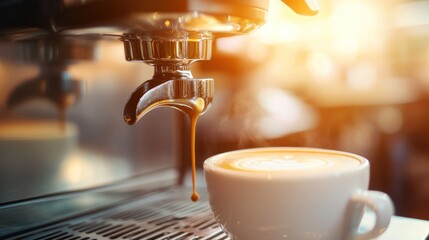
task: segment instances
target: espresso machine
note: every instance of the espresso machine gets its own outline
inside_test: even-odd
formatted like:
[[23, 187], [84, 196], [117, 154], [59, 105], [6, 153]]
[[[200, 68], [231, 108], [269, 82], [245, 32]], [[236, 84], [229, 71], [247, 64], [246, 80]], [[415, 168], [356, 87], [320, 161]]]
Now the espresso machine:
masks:
[[[0, 2], [0, 139], [0, 238], [7, 239], [228, 239], [227, 235], [220, 229], [212, 216], [203, 189], [201, 200], [195, 203], [190, 201], [188, 187], [176, 184], [186, 182], [184, 171], [188, 168], [187, 145], [183, 136], [183, 116], [162, 107], [172, 107], [191, 115], [196, 111], [201, 115], [208, 110], [214, 97], [214, 79], [193, 77], [190, 65], [198, 60], [210, 60], [212, 53], [212, 44], [216, 38], [248, 33], [265, 23], [268, 13], [269, 1], [219, 0], [164, 0], [150, 1], [128, 0], [9, 0]], [[315, 1], [284, 1], [288, 6], [300, 15], [314, 15], [318, 11]], [[147, 64], [129, 64], [128, 61]]]

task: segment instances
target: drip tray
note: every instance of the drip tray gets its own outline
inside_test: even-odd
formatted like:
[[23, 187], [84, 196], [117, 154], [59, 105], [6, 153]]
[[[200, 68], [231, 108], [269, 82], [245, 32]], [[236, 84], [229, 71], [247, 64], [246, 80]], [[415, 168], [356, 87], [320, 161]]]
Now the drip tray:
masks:
[[201, 194], [201, 198], [197, 203], [190, 200], [191, 189], [176, 188], [140, 197], [141, 199], [108, 209], [100, 212], [75, 219], [60, 224], [29, 232], [14, 239], [49, 240], [102, 240], [106, 239], [129, 240], [143, 240], [167, 239], [176, 240], [195, 239], [214, 240], [229, 239], [226, 233], [223, 232], [215, 220], [209, 206], [206, 194]]

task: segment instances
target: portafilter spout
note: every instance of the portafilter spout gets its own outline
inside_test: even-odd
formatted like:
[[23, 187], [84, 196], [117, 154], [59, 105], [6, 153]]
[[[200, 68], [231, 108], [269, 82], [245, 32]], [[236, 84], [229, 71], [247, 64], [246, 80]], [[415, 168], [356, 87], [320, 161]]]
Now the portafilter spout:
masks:
[[183, 111], [189, 115], [198, 114], [202, 114], [207, 111], [212, 102], [213, 94], [213, 79], [207, 78], [193, 78], [192, 74], [189, 68], [190, 64], [199, 60], [208, 60], [211, 56], [211, 48], [212, 38], [209, 32], [161, 32], [124, 35], [122, 39], [124, 43], [126, 57], [128, 61], [142, 61], [155, 67], [154, 75], [152, 79], [146, 81], [137, 88], [132, 94], [125, 106], [124, 113], [124, 119], [126, 123], [131, 125], [135, 123], [144, 115], [148, 112], [158, 107], [171, 107]]

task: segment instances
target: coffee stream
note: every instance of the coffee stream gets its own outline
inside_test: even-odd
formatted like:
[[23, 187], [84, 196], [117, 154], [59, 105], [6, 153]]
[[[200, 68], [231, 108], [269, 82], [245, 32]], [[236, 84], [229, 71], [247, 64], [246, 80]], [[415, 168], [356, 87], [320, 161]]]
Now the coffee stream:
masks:
[[199, 201], [199, 195], [196, 189], [196, 159], [195, 152], [196, 126], [198, 118], [203, 111], [205, 106], [204, 99], [199, 98], [192, 100], [175, 100], [170, 106], [174, 107], [180, 110], [190, 117], [190, 153], [191, 157], [192, 177], [192, 195], [191, 197], [192, 201]]
[[193, 189], [192, 190], [193, 192], [191, 197], [192, 201], [198, 201], [199, 197], [199, 195], [196, 190], [196, 157], [195, 150], [196, 126], [197, 120], [199, 116], [199, 113], [195, 114], [195, 111], [193, 115], [189, 115], [191, 123], [190, 128], [191, 132], [190, 133], [190, 137], [191, 141], [190, 144], [191, 150], [190, 148], [191, 153], [192, 173], [192, 185]]
[[194, 202], [199, 200], [199, 195], [196, 189], [196, 151], [195, 147], [196, 143], [196, 131], [197, 121], [200, 115], [203, 113], [207, 106], [205, 100], [201, 98], [197, 98], [189, 100], [175, 100], [174, 103], [178, 104], [174, 106], [189, 116], [190, 122], [190, 152], [191, 158], [192, 180], [192, 194], [191, 198]]

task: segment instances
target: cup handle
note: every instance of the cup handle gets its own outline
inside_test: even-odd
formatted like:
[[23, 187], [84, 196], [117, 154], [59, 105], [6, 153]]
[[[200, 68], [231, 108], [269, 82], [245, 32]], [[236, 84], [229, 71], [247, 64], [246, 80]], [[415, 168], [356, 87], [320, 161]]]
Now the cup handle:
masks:
[[[394, 213], [394, 207], [392, 201], [388, 195], [382, 192], [376, 191], [359, 191], [353, 195], [350, 201], [350, 208], [351, 214], [349, 215], [351, 220], [350, 224], [351, 236], [347, 239], [359, 240], [363, 240], [372, 239], [382, 234], [387, 228], [390, 222], [391, 218]], [[366, 232], [362, 233], [357, 232], [359, 226], [363, 215], [363, 210], [365, 206], [375, 213], [375, 223], [374, 227], [370, 230]]]

